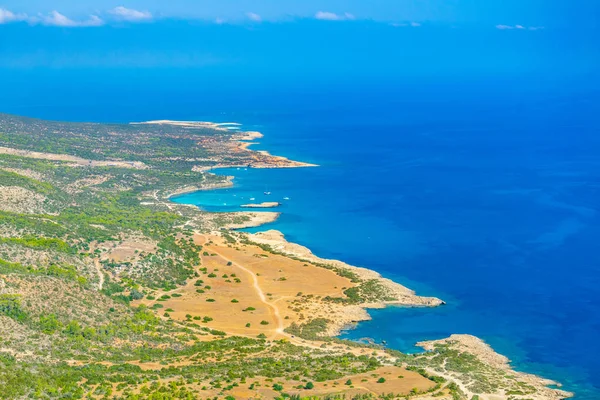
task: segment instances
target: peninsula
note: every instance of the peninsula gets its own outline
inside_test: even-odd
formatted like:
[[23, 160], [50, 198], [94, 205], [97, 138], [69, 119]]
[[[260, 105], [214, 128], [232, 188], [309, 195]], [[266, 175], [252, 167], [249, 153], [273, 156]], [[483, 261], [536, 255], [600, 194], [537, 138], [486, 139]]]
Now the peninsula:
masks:
[[[384, 347], [341, 340], [335, 337], [343, 327], [369, 318], [368, 309], [390, 305], [433, 308], [444, 304], [440, 299], [421, 296], [371, 270], [321, 258], [303, 246], [288, 242], [281, 232], [270, 230], [253, 234], [234, 230], [274, 221], [280, 214], [271, 211], [212, 213], [170, 201], [172, 196], [192, 191], [229, 187], [233, 178], [209, 172], [218, 167], [284, 168], [313, 165], [250, 150], [247, 141], [262, 137], [258, 132], [241, 132], [235, 123], [156, 121], [133, 124], [108, 124], [53, 122], [0, 114], [0, 397], [10, 399], [32, 398], [153, 399], [435, 399], [456, 400], [563, 399], [571, 394], [548, 386], [553, 382], [511, 370], [508, 360], [475, 337], [462, 335], [420, 344], [429, 351], [411, 356]], [[264, 202], [248, 208], [267, 208]]]

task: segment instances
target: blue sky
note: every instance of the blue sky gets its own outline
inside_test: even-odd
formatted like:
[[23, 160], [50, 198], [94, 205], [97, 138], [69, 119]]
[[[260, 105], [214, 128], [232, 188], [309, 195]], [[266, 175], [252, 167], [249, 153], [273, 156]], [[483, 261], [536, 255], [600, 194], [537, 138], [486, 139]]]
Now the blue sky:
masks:
[[[146, 82], [156, 76], [209, 82], [219, 84], [242, 80], [246, 83], [274, 82], [280, 79], [322, 81], [344, 80], [354, 82], [423, 79], [499, 79], [503, 77], [576, 79], [596, 74], [600, 69], [599, 20], [600, 0], [313, 0], [288, 2], [272, 0], [130, 0], [124, 3], [110, 0], [0, 0], [0, 83], [20, 77], [26, 81], [29, 72], [35, 69], [38, 79], [44, 70], [49, 79], [91, 79], [97, 71], [114, 74], [114, 80], [133, 81], [144, 75]], [[69, 71], [70, 75], [56, 76], [57, 71]]]
[[[23, 18], [45, 20], [50, 21], [55, 12], [77, 23], [86, 23], [90, 26], [120, 19], [141, 19], [177, 18], [228, 21], [238, 21], [249, 19], [278, 21], [296, 18], [313, 18], [318, 15], [343, 17], [350, 14], [353, 18], [392, 22], [442, 23], [447, 24], [515, 25], [555, 27], [584, 27], [598, 24], [600, 6], [597, 0], [368, 0], [311, 0], [295, 1], [267, 0], [130, 0], [123, 2], [112, 0], [3, 0], [0, 4], [1, 8]], [[118, 7], [132, 12], [114, 12]]]

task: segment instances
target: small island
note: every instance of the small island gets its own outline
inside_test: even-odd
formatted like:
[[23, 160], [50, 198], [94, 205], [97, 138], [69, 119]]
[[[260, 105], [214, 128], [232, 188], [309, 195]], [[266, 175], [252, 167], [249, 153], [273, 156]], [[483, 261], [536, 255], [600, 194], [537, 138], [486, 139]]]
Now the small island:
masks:
[[278, 202], [261, 202], [263, 203], [253, 204], [246, 204], [240, 206], [243, 208], [274, 208], [280, 206], [280, 203]]

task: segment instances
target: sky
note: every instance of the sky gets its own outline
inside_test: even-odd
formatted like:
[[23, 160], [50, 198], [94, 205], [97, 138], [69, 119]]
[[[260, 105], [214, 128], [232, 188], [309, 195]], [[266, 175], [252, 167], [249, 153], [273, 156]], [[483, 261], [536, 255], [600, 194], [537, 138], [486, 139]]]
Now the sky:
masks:
[[297, 18], [364, 19], [389, 22], [404, 22], [456, 24], [478, 24], [584, 28], [598, 25], [600, 6], [597, 0], [369, 0], [306, 0], [300, 1], [262, 0], [172, 0], [167, 2], [162, 0], [130, 0], [123, 2], [112, 0], [90, 0], [83, 2], [79, 0], [2, 0], [0, 8], [13, 14], [13, 19], [29, 19], [48, 23], [67, 24], [71, 22], [92, 26], [117, 20], [145, 20], [165, 18], [200, 19], [219, 21], [238, 21], [245, 20], [281, 21]]
[[386, 82], [420, 79], [499, 79], [513, 77], [558, 80], [586, 79], [600, 70], [600, 27], [600, 0], [311, 0], [297, 1], [265, 0], [131, 0], [124, 2], [109, 0], [0, 0], [0, 84], [41, 77], [47, 75], [47, 80], [90, 79], [94, 72], [112, 73], [115, 81], [133, 81], [158, 75], [163, 79], [169, 76], [177, 82], [185, 69], [185, 79], [209, 82], [217, 86], [233, 82], [257, 83], [287, 81], [331, 82], [336, 80], [358, 83], [369, 81]]

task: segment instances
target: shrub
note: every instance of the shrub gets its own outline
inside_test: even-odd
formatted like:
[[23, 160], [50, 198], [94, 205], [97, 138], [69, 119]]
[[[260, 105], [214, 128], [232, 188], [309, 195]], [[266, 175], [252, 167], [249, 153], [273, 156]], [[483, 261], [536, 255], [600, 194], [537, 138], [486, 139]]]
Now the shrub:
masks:
[[27, 314], [21, 309], [21, 300], [19, 295], [6, 294], [2, 294], [0, 297], [0, 315], [4, 315], [18, 321], [23, 321], [27, 318]]

